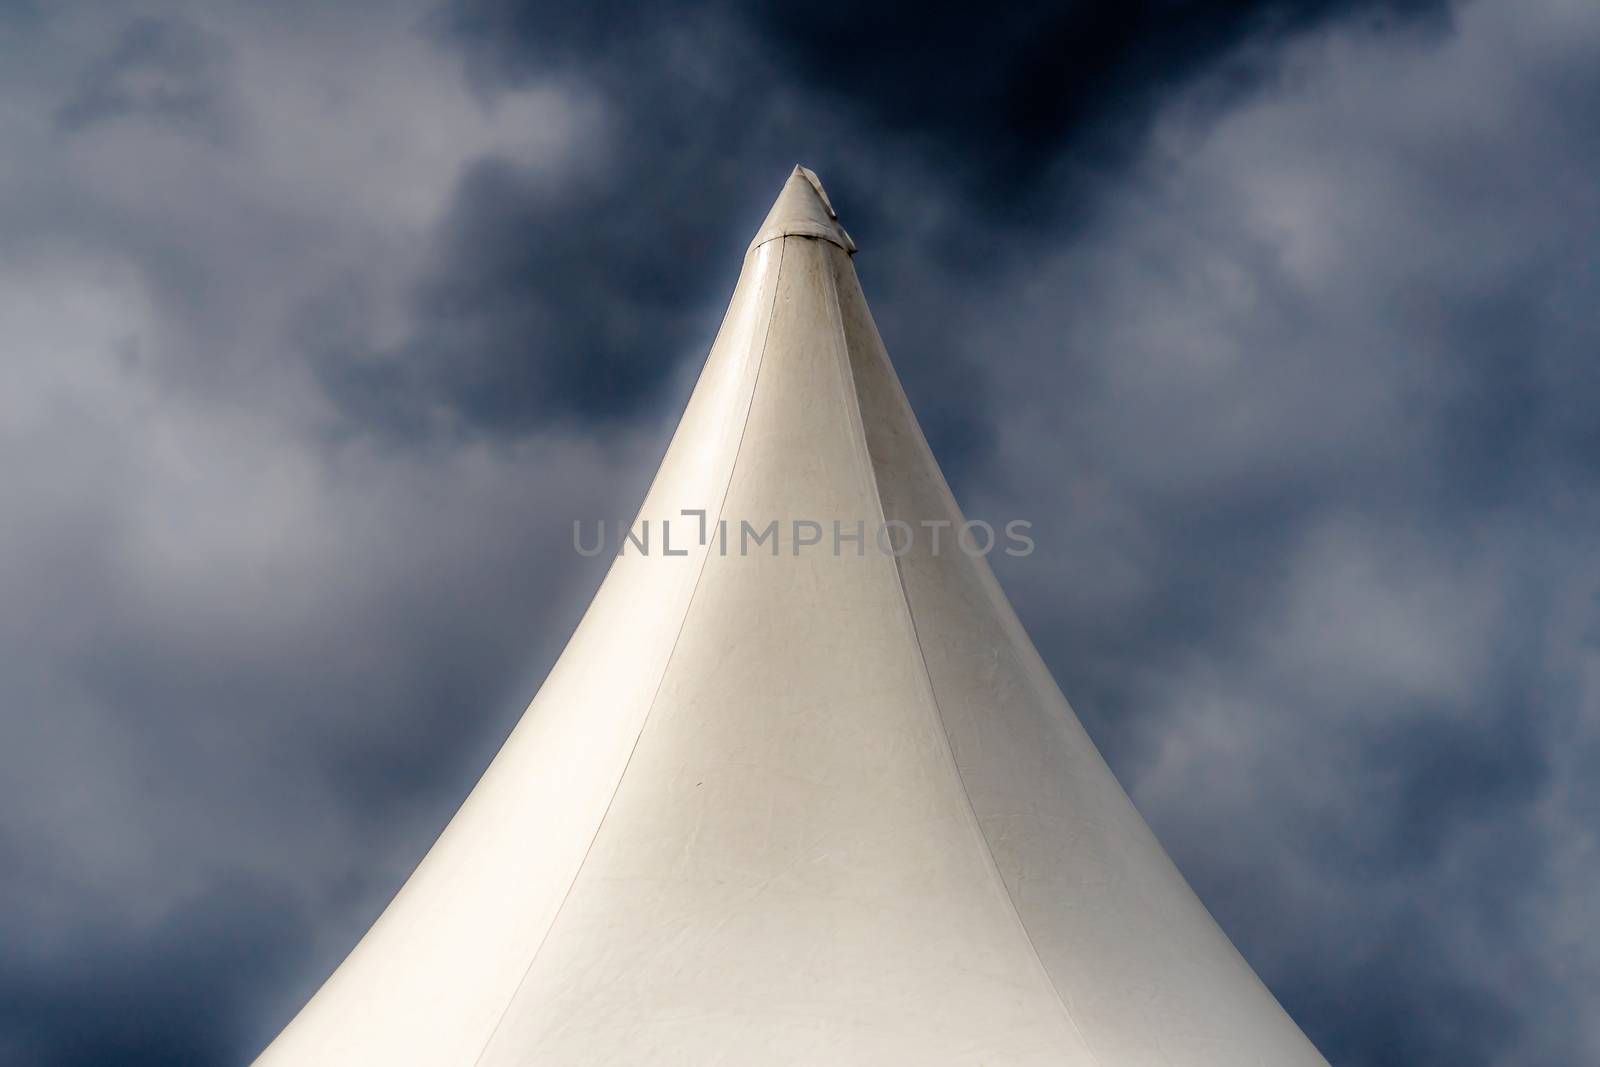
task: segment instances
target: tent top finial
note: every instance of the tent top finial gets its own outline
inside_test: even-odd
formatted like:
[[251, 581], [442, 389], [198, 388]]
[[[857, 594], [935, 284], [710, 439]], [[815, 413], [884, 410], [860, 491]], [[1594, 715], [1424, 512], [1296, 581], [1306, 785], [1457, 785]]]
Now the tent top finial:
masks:
[[856, 251], [856, 245], [838, 221], [836, 212], [817, 175], [807, 167], [797, 163], [751, 244], [752, 249], [773, 239], [788, 236], [801, 236], [828, 241], [852, 254]]

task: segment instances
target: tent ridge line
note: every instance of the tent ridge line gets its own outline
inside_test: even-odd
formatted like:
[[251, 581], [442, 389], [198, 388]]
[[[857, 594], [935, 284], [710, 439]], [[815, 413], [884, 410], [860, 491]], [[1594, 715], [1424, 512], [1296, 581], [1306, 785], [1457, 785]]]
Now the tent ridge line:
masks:
[[[562, 914], [598, 840], [654, 711], [680, 642], [711, 555], [708, 547], [702, 558], [671, 648], [665, 660], [649, 707], [641, 720], [639, 730], [584, 854], [573, 874], [559, 904], [520, 978], [513, 988], [482, 1047], [473, 1061], [473, 1067], [481, 1067], [482, 1062], [527, 980]], [[719, 503], [717, 518], [720, 522], [737, 468], [758, 389], [780, 289], [784, 247], [780, 244], [778, 260], [772, 275], [772, 294], [750, 391], [728, 475]]]
[[[891, 557], [904, 618], [916, 650], [917, 661], [928, 698], [936, 736], [947, 767], [958, 788], [965, 820], [980, 846], [980, 852], [1040, 978], [1053, 997], [1072, 1031], [1076, 1034], [1096, 1067], [1103, 1067], [1103, 1062], [1094, 1050], [1042, 960], [996, 860], [953, 751], [946, 722], [911, 605], [900, 556]], [[868, 442], [848, 339], [845, 335], [839, 303], [836, 265], [834, 285], [830, 287], [831, 304], [837, 326], [838, 351], [846, 384], [854, 401], [849, 407], [855, 439], [866, 459], [866, 466], [881, 524], [888, 524], [876, 463]], [[901, 392], [900, 399], [915, 426], [915, 417]], [[948, 500], [956, 516], [962, 514], [952, 495]], [[886, 358], [886, 353], [872, 352], [871, 358]], [[869, 323], [872, 312], [864, 307]], [[854, 271], [848, 257], [844, 264]], [[898, 384], [891, 367], [890, 378]]]

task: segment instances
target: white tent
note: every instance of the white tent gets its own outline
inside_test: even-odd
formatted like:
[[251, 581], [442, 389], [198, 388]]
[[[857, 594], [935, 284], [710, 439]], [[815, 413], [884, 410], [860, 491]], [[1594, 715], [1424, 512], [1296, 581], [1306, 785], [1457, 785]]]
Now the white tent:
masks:
[[921, 433], [874, 327], [849, 255], [855, 251], [814, 175], [797, 166], [753, 242], [720, 332], [634, 528], [652, 527], [649, 555], [631, 545], [616, 561], [548, 680], [460, 811], [370, 932], [258, 1061], [264, 1067], [319, 1065], [714, 1065], [1307, 1067], [1326, 1064], [1218, 928], [1147, 828], [1062, 697], [983, 560], [954, 543], [963, 518]]

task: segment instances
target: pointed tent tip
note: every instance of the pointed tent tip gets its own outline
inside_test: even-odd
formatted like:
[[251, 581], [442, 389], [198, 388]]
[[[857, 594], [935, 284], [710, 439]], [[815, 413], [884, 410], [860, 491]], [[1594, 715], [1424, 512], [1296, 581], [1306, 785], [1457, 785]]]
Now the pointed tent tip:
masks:
[[790, 176], [792, 178], [798, 175], [807, 181], [812, 187], [831, 219], [837, 220], [837, 214], [819, 178], [814, 171], [797, 162]]
[[855, 254], [856, 245], [838, 221], [833, 205], [815, 172], [797, 162], [750, 246], [752, 250], [769, 241], [786, 236], [802, 236], [829, 241], [850, 254]]

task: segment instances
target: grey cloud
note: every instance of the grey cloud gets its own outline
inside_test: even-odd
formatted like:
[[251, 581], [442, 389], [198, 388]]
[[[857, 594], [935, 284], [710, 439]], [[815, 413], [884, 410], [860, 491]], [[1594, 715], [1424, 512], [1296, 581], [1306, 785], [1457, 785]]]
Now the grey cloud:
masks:
[[[320, 365], [326, 381], [352, 411], [393, 428], [418, 427], [418, 409], [446, 404], [451, 425], [512, 434], [552, 420], [627, 415], [658, 395], [666, 370], [693, 352], [692, 330], [731, 284], [733, 255], [764, 204], [748, 175], [782, 173], [798, 158], [823, 171], [851, 212], [853, 232], [887, 264], [913, 253], [944, 265], [954, 281], [1011, 251], [1072, 210], [1041, 194], [1065, 174], [1092, 174], [1121, 160], [1162, 95], [1224, 59], [1237, 78], [1265, 69], [1240, 42], [1266, 42], [1354, 12], [1440, 13], [1435, 3], [1206, 3], [1177, 13], [1165, 5], [1133, 5], [1111, 17], [1090, 5], [1023, 5], [974, 34], [969, 17], [922, 11], [916, 19], [861, 18], [856, 8], [762, 9], [763, 13], [682, 6], [564, 8], [493, 1], [441, 8], [427, 22], [428, 30], [458, 49], [486, 95], [553, 76], [590, 84], [608, 103], [608, 167], [561, 188], [524, 180], [516, 168], [488, 159], [463, 178], [453, 209], [438, 225], [434, 268], [414, 294], [418, 331], [390, 350], [331, 347]], [[973, 463], [984, 447], [981, 375], [972, 373], [971, 355], [931, 328], [910, 299], [879, 301], [886, 328], [904, 335], [929, 369], [930, 387], [916, 398], [949, 463]]]
[[140, 115], [210, 137], [229, 137], [235, 116], [231, 105], [227, 47], [219, 38], [180, 18], [141, 17], [132, 19], [120, 32], [114, 46], [85, 70], [75, 92], [57, 111], [57, 122], [65, 131], [83, 131], [97, 124]]
[[[604, 3], [573, 9], [507, 0], [475, 0], [438, 9], [430, 22], [438, 33], [467, 47], [483, 79], [512, 81], [553, 67], [580, 70], [657, 115], [688, 86], [716, 88], [721, 106], [749, 107], [756, 101], [798, 85], [826, 111], [847, 111], [899, 151], [915, 152], [925, 173], [956, 181], [972, 209], [1020, 220], [1041, 206], [1030, 194], [1058, 168], [1064, 147], [1073, 149], [1077, 165], [1137, 143], [1137, 133], [1171, 88], [1225, 60], [1231, 81], [1249, 81], [1260, 73], [1252, 61], [1271, 50], [1240, 51], [1241, 42], [1268, 44], [1333, 19], [1390, 22], [1444, 18], [1451, 5], [1421, 0], [1211, 0], [1179, 6], [1138, 1], [1109, 7], [1087, 2], [1014, 4], [976, 20], [964, 7], [922, 6], [914, 18], [894, 6], [863, 10], [860, 5], [820, 3], [631, 5]], [[853, 153], [839, 153], [848, 183]], [[839, 173], [833, 158], [817, 161]]]
[[1052, 499], [1062, 507], [1038, 516], [1041, 551], [1010, 574], [1022, 610], [1076, 703], [1203, 896], [1337, 1063], [1564, 1063], [1594, 1055], [1595, 1032], [1579, 1020], [1595, 989], [1562, 955], [1593, 961], [1594, 939], [1550, 953], [1554, 916], [1570, 915], [1595, 873], [1575, 877], [1570, 841], [1592, 840], [1593, 798], [1568, 749], [1590, 750], [1600, 725], [1592, 680], [1597, 579], [1587, 532], [1600, 520], [1600, 483], [1578, 399], [1592, 391], [1593, 318], [1570, 312], [1592, 299], [1593, 279], [1571, 253], [1600, 228], [1588, 188], [1563, 177], [1589, 166], [1595, 141], [1549, 134], [1585, 125], [1593, 89], [1593, 16], [1556, 3], [1531, 11], [1488, 4], [1467, 9], [1444, 44], [1327, 35], [1285, 53], [1283, 84], [1221, 113], [1175, 106], [1157, 127], [1144, 161], [1096, 205], [1094, 225], [1013, 298], [1022, 311], [999, 335], [1013, 356], [998, 372], [1001, 479], [967, 478], [969, 497], [997, 512]]
[[[493, 114], [474, 101], [452, 64], [411, 34], [331, 68], [301, 51], [351, 32], [345, 12], [306, 13], [301, 42], [235, 9], [195, 33], [229, 40], [240, 125], [231, 138], [104, 116], [67, 137], [56, 127], [57, 69], [90, 69], [119, 22], [66, 10], [41, 22], [50, 61], [5, 66], [5, 137], [24, 164], [0, 176], [0, 293], [7, 385], [0, 393], [0, 588], [0, 793], [4, 852], [0, 1063], [237, 1062], [247, 1058], [348, 948], [347, 930], [367, 924], [463, 795], [538, 682], [599, 574], [567, 549], [570, 514], [626, 514], [669, 427], [662, 416], [611, 429], [571, 425], [491, 446], [445, 440], [391, 452], [323, 397], [295, 330], [308, 299], [354, 276], [382, 330], [420, 263], [413, 235], [444, 209], [459, 170], [484, 153], [529, 160], [529, 173], [561, 171], [565, 116], [585, 107], [556, 93], [512, 93]], [[408, 179], [399, 194], [385, 189], [398, 161]]]
[[289, 970], [283, 963], [305, 953], [306, 918], [290, 897], [259, 882], [240, 880], [218, 882], [149, 929], [87, 925], [77, 942], [42, 945], [21, 956], [10, 953], [0, 973], [0, 1062], [19, 1065], [48, 1063], [56, 1067], [85, 1067], [114, 1063], [137, 1067], [184, 1063], [241, 1062], [253, 1054], [253, 1035], [241, 1032], [237, 1020]]

